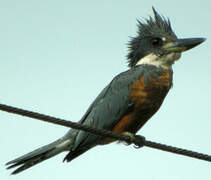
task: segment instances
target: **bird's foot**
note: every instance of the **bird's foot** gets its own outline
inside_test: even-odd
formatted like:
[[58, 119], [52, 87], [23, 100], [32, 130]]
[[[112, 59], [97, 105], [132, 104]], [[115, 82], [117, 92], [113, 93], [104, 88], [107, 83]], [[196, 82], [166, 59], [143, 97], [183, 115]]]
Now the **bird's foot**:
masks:
[[135, 139], [135, 135], [133, 133], [127, 132], [123, 132], [122, 135], [125, 135], [130, 137], [130, 139], [127, 143], [125, 140], [125, 144], [127, 145], [131, 145], [132, 143]]
[[130, 139], [127, 141], [121, 141], [121, 140], [117, 142], [119, 143], [123, 143], [124, 145], [128, 145], [127, 146], [132, 144], [132, 143], [135, 139], [135, 135], [129, 132], [125, 132], [121, 133], [122, 135], [129, 136]]
[[144, 146], [145, 145], [145, 141], [146, 141], [145, 137], [140, 135], [134, 135], [134, 139], [135, 138], [133, 142], [135, 145], [134, 147], [136, 148], [140, 148]]
[[130, 140], [126, 142], [127, 141], [118, 141], [119, 143], [123, 143], [122, 142], [126, 145], [130, 145], [132, 144], [136, 145], [133, 147], [138, 148], [140, 148], [144, 146], [145, 142], [145, 137], [140, 135], [136, 135], [132, 133], [128, 132], [124, 132], [120, 134], [128, 136], [130, 137]]

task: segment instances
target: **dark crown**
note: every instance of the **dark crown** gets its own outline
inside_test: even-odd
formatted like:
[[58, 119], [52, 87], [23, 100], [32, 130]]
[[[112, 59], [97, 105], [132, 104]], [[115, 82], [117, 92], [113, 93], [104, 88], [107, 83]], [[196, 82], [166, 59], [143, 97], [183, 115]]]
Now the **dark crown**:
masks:
[[147, 44], [145, 44], [141, 41], [147, 38], [154, 38], [158, 37], [169, 36], [175, 38], [176, 38], [176, 36], [172, 30], [170, 20], [163, 17], [164, 16], [159, 15], [157, 11], [152, 7], [153, 12], [154, 14], [154, 18], [150, 16], [149, 19], [146, 19], [146, 23], [142, 22], [138, 20], [138, 29], [137, 36], [133, 38], [130, 39], [132, 40], [128, 43], [129, 47], [129, 52], [127, 56], [129, 68], [130, 67], [136, 66], [135, 65], [139, 59], [145, 56], [147, 52], [146, 51], [146, 47], [142, 47], [144, 46], [147, 46]]

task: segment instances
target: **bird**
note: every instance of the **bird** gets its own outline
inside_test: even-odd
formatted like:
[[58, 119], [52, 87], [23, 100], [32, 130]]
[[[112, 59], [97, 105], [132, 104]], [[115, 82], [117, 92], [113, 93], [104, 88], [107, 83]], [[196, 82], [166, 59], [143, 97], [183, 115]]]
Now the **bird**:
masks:
[[[143, 21], [137, 20], [138, 31], [135, 37], [131, 37], [128, 43], [128, 51], [127, 60], [129, 69], [117, 75], [100, 93], [89, 107], [86, 112], [79, 121], [80, 124], [87, 125], [96, 128], [105, 129], [116, 133], [127, 134], [133, 137], [143, 126], [159, 109], [173, 84], [173, 72], [172, 67], [175, 62], [180, 59], [182, 53], [200, 44], [206, 40], [205, 38], [185, 38], [181, 39], [177, 37], [173, 30], [169, 19], [161, 15], [152, 7], [153, 14]], [[16, 168], [11, 174], [16, 174], [21, 172], [64, 151], [68, 152], [63, 161], [69, 162], [81, 155], [90, 149], [98, 145], [105, 145], [115, 141], [113, 138], [103, 137], [80, 130], [74, 129], [70, 129], [64, 136], [53, 142], [29, 153], [6, 163], [7, 169]]]

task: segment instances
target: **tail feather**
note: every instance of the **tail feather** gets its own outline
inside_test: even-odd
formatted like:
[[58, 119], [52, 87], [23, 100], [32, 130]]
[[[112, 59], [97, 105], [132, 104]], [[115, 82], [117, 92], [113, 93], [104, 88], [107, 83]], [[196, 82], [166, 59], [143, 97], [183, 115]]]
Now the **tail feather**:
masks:
[[18, 158], [8, 162], [6, 165], [10, 165], [6, 168], [9, 169], [19, 166], [16, 170], [12, 172], [12, 174], [16, 174], [33, 166], [39, 163], [56, 155], [64, 151], [68, 150], [71, 145], [73, 142], [71, 138], [62, 138], [52, 143], [37, 149], [29, 153]]
[[87, 148], [85, 149], [78, 149], [74, 151], [70, 151], [65, 157], [63, 160], [64, 163], [66, 160], [66, 162], [70, 162], [71, 161], [85, 152], [89, 149], [91, 148]]
[[14, 164], [9, 166], [9, 167], [6, 168], [9, 169], [10, 169], [20, 165], [22, 165], [16, 169], [16, 170], [11, 173], [12, 174], [16, 174], [33, 166], [53, 156], [47, 156], [47, 154], [51, 151], [48, 151], [44, 153], [33, 157], [28, 159], [24, 161], [22, 161], [15, 163]]

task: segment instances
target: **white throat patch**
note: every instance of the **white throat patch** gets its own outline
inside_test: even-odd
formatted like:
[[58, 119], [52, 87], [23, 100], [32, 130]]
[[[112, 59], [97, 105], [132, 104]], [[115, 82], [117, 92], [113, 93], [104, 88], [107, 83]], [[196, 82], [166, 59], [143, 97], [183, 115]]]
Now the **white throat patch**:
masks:
[[160, 57], [153, 53], [150, 54], [142, 58], [138, 61], [136, 65], [144, 64], [148, 64], [167, 69], [171, 68], [172, 64], [181, 57], [181, 53], [172, 53], [165, 55], [164, 55]]

